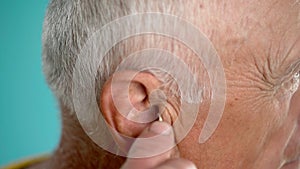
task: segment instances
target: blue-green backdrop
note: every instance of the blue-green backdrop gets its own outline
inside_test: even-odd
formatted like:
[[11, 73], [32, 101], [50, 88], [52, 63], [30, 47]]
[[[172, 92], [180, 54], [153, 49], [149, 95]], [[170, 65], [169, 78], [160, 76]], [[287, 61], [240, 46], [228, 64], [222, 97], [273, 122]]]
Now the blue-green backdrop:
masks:
[[60, 120], [58, 108], [55, 100], [44, 79], [41, 66], [41, 36], [43, 19], [48, 2], [48, 0], [1, 0], [0, 3], [0, 68], [0, 166], [23, 158], [45, 153], [51, 153], [55, 148], [59, 141], [60, 129]]

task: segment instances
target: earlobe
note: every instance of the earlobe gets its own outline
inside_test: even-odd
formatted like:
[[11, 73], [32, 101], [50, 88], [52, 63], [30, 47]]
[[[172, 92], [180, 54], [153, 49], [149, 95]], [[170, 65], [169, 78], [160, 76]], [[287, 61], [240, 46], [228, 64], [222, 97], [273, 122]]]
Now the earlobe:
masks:
[[157, 119], [158, 112], [157, 108], [150, 105], [149, 97], [152, 91], [159, 88], [161, 84], [159, 80], [154, 77], [151, 73], [145, 72], [125, 71], [121, 71], [113, 74], [108, 81], [104, 84], [101, 95], [100, 101], [100, 105], [101, 111], [108, 124], [116, 131], [121, 134], [130, 137], [137, 137], [150, 123]]

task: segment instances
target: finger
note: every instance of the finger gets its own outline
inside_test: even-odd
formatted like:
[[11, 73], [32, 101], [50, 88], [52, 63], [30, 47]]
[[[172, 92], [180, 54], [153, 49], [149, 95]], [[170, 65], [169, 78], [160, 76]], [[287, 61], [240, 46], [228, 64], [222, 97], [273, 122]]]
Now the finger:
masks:
[[174, 133], [170, 125], [164, 122], [154, 122], [149, 128], [145, 129], [136, 141], [132, 145], [128, 154], [130, 158], [128, 158], [122, 168], [123, 169], [130, 169], [141, 168], [145, 169], [152, 168], [163, 162], [171, 157], [172, 153], [172, 149], [175, 145]]
[[195, 164], [188, 160], [180, 158], [176, 158], [178, 159], [170, 159], [160, 165], [154, 168], [157, 169], [197, 169], [197, 166], [196, 168]]

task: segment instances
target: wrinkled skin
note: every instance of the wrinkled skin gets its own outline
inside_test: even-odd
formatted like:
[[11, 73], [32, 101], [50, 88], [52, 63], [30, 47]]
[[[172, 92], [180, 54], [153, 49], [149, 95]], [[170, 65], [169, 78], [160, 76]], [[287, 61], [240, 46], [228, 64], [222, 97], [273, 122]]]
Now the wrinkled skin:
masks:
[[[225, 111], [217, 129], [209, 140], [201, 145], [197, 141], [209, 108], [210, 100], [209, 95], [199, 107], [199, 113], [195, 125], [187, 136], [178, 146], [181, 157], [189, 160], [195, 163], [199, 169], [295, 169], [299, 168], [300, 148], [300, 89], [291, 90], [292, 85], [294, 85], [293, 76], [300, 71], [300, 66], [296, 64], [300, 61], [300, 3], [294, 0], [278, 1], [273, 0], [244, 2], [237, 0], [222, 2], [200, 2], [196, 4], [188, 3], [184, 4], [185, 12], [184, 16], [209, 37], [216, 49], [222, 61], [225, 73], [227, 86]], [[67, 109], [62, 106], [64, 127], [63, 136], [60, 147], [50, 162], [52, 167], [60, 164], [59, 161], [68, 161], [70, 166], [83, 165], [89, 163], [85, 168], [101, 167], [95, 157], [103, 152], [83, 132], [75, 117], [69, 117]], [[102, 158], [114, 160], [105, 160], [106, 164], [101, 166], [119, 167], [125, 160], [108, 155]], [[67, 156], [62, 153], [64, 149], [74, 149]], [[85, 147], [85, 151], [80, 153], [80, 147]], [[86, 159], [81, 159], [78, 154], [82, 157]], [[71, 135], [78, 137], [69, 137]]]
[[[300, 131], [299, 127], [300, 113], [300, 92], [299, 88], [295, 93], [289, 90], [292, 83], [291, 78], [300, 68], [297, 64], [300, 60], [300, 21], [300, 4], [295, 4], [291, 1], [266, 1], [264, 2], [255, 2], [246, 5], [242, 3], [228, 2], [224, 10], [224, 17], [216, 22], [217, 28], [220, 28], [221, 35], [214, 35], [211, 39], [221, 57], [226, 74], [227, 86], [227, 98], [225, 110], [221, 121], [216, 131], [209, 141], [203, 144], [197, 144], [198, 134], [203, 124], [203, 120], [206, 116], [201, 114], [195, 126], [184, 141], [180, 143], [179, 147], [182, 156], [195, 162], [199, 168], [235, 168], [276, 169], [281, 167], [283, 169], [295, 169], [299, 167], [299, 161], [287, 164], [283, 162], [289, 162], [299, 158], [300, 148]], [[230, 11], [229, 7], [234, 4], [241, 7], [236, 11]], [[249, 17], [242, 16], [244, 20], [239, 20], [241, 16], [234, 13], [242, 11]], [[207, 106], [200, 107], [200, 112], [205, 112]], [[261, 5], [262, 8], [255, 8], [256, 5]]]

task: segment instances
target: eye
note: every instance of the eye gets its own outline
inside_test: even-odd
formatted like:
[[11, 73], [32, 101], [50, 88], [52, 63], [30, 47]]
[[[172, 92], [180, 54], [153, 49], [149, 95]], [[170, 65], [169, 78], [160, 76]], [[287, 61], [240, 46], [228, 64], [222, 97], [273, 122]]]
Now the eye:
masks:
[[293, 75], [292, 81], [291, 79], [292, 83], [290, 90], [292, 93], [296, 92], [298, 90], [300, 81], [300, 71], [296, 73]]
[[294, 78], [299, 78], [300, 74], [300, 70], [299, 72], [295, 73]]

